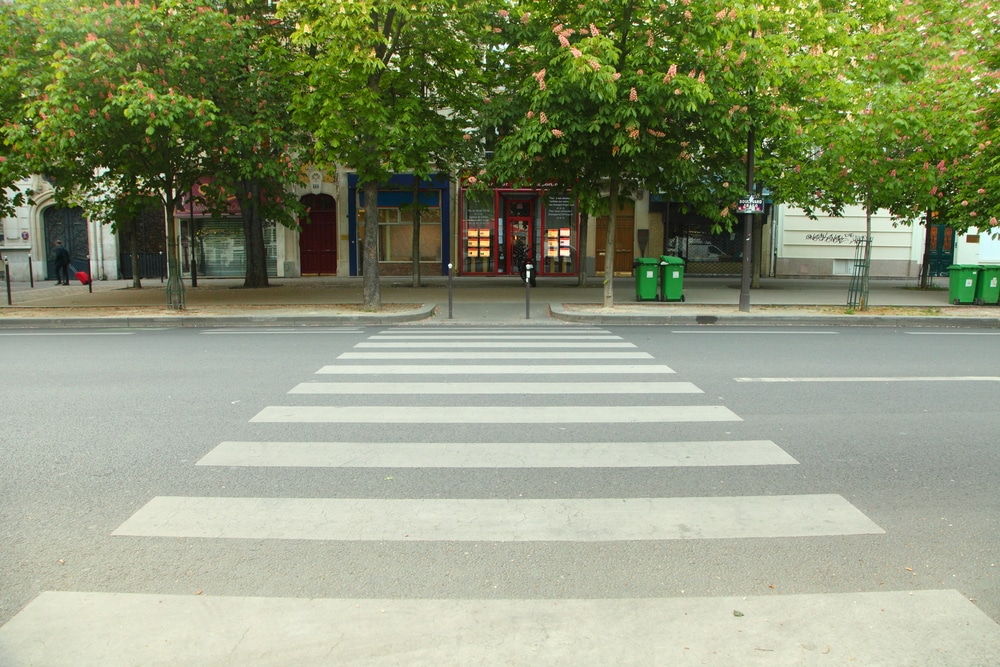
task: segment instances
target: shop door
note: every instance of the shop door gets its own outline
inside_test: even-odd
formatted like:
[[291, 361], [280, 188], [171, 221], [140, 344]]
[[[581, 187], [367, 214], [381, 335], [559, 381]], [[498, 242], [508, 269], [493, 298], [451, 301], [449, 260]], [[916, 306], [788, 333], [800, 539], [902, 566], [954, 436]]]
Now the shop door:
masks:
[[504, 267], [507, 274], [518, 275], [518, 260], [523, 252], [517, 250], [519, 244], [523, 246], [525, 252], [532, 249], [532, 254], [537, 255], [532, 248], [532, 240], [533, 201], [528, 200], [505, 200], [506, 250]]
[[335, 275], [337, 271], [337, 240], [336, 207], [334, 199], [328, 195], [306, 195], [301, 201], [309, 208], [307, 220], [303, 221], [299, 244], [300, 248], [301, 274], [306, 275]]
[[[615, 274], [631, 274], [633, 269], [634, 251], [634, 228], [633, 216], [631, 212], [627, 214], [617, 216], [615, 230], [615, 255], [613, 261], [613, 270]], [[595, 272], [599, 275], [604, 273], [605, 267], [607, 223], [608, 217], [598, 218], [596, 226], [596, 249]]]
[[951, 226], [942, 224], [932, 224], [927, 227], [928, 239], [929, 276], [949, 276], [948, 267], [954, 263], [954, 230]]
[[76, 271], [85, 270], [89, 272], [88, 263], [89, 247], [87, 227], [87, 222], [84, 217], [82, 208], [76, 207], [72, 208], [50, 207], [43, 212], [43, 220], [45, 239], [45, 254], [48, 280], [56, 277], [53, 255], [54, 241], [61, 240], [62, 244], [69, 252], [71, 260], [71, 275]]

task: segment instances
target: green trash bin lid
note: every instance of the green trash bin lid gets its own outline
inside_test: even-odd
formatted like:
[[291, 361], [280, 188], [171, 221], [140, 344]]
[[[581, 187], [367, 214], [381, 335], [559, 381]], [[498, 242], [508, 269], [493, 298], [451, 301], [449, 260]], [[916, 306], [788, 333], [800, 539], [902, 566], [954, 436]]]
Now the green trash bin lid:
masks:
[[660, 264], [678, 264], [682, 265], [686, 263], [682, 258], [673, 256], [664, 256], [666, 255], [660, 257]]

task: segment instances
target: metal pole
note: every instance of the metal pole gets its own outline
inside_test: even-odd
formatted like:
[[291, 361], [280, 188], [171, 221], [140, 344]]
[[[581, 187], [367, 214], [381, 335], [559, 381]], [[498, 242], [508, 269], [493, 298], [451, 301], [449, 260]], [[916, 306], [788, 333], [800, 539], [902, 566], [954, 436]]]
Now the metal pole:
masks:
[[196, 244], [196, 235], [194, 213], [194, 197], [192, 190], [190, 201], [190, 238], [189, 242], [191, 257], [190, 263], [191, 269], [191, 277], [192, 287], [198, 287], [197, 277]]
[[90, 255], [89, 254], [85, 257], [87, 258], [88, 290], [91, 294], [93, 291], [92, 287], [94, 279], [93, 268]]
[[453, 319], [453, 264], [449, 262], [448, 267], [448, 319]]
[[530, 319], [530, 289], [531, 277], [533, 269], [533, 264], [529, 262], [526, 265], [525, 278], [526, 300], [526, 319]]
[[159, 253], [161, 272], [161, 283], [164, 282], [166, 270], [166, 266], [164, 262], [163, 253], [161, 250]]
[[[752, 241], [753, 229], [753, 213], [749, 211], [745, 214], [745, 224], [743, 250], [743, 257], [740, 300], [739, 301], [739, 312], [750, 312], [750, 286], [752, 270], [752, 263], [753, 245]], [[752, 123], [748, 131], [747, 156], [747, 193], [749, 198], [754, 195], [754, 129]]]
[[4, 259], [5, 277], [7, 296], [8, 305], [12, 305], [12, 298], [11, 285], [9, 263], [9, 258], [5, 256]]
[[28, 265], [29, 275], [30, 287], [34, 289], [34, 282], [32, 262], [32, 259], [29, 253], [28, 258]]

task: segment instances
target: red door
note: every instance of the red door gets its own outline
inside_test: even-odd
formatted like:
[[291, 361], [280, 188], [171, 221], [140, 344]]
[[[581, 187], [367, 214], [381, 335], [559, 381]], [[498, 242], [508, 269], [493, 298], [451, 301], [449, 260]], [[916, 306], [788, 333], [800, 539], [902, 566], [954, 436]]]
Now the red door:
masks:
[[302, 229], [299, 242], [300, 248], [301, 274], [306, 275], [310, 274], [321, 275], [337, 275], [337, 244], [336, 205], [334, 199], [328, 195], [307, 195], [301, 199], [308, 208], [307, 219], [301, 222]]
[[518, 270], [515, 247], [520, 244], [531, 253], [533, 259], [537, 258], [537, 251], [532, 248], [532, 238], [533, 202], [529, 200], [515, 200], [509, 199], [505, 201], [507, 233], [506, 272], [510, 274], [517, 274]]

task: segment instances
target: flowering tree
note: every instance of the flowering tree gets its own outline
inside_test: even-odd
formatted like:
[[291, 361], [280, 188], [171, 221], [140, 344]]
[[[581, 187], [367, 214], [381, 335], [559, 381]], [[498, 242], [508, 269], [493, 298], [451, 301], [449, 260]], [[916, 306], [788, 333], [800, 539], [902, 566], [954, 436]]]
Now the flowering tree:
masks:
[[[871, 240], [871, 217], [878, 209], [886, 209], [907, 225], [923, 211], [936, 210], [952, 203], [944, 194], [955, 189], [948, 184], [972, 152], [982, 127], [980, 109], [983, 80], [974, 75], [981, 70], [974, 37], [966, 29], [975, 3], [966, 4], [963, 11], [956, 13], [954, 3], [922, 0], [884, 11], [855, 41], [851, 50], [843, 53], [839, 76], [830, 88], [834, 103], [824, 109], [819, 107], [798, 132], [806, 158], [794, 166], [795, 175], [783, 193], [807, 209], [839, 215], [845, 204], [859, 204], [866, 210], [866, 237]], [[867, 281], [871, 247], [866, 245], [860, 309], [867, 309]]]
[[301, 180], [302, 168], [310, 156], [308, 139], [301, 128], [289, 120], [289, 107], [299, 80], [293, 68], [296, 57], [288, 42], [292, 29], [289, 23], [277, 20], [267, 3], [256, 0], [229, 0], [225, 11], [231, 17], [230, 56], [217, 77], [211, 97], [218, 110], [216, 122], [223, 141], [210, 153], [213, 181], [200, 189], [209, 197], [208, 204], [217, 210], [225, 210], [228, 197], [234, 197], [239, 204], [246, 246], [246, 267], [244, 287], [267, 287], [268, 279], [263, 229], [265, 220], [278, 222], [291, 227], [297, 226], [298, 203], [287, 200], [286, 193]]
[[482, 38], [477, 23], [479, 0], [432, 0], [418, 4], [393, 0], [284, 0], [279, 7], [283, 15], [296, 17], [298, 28], [292, 38], [305, 54], [297, 65], [309, 84], [296, 103], [299, 118], [312, 129], [316, 159], [330, 167], [339, 163], [354, 169], [364, 193], [363, 246], [363, 305], [373, 311], [381, 308], [378, 245], [378, 190], [392, 173], [411, 171], [417, 176], [427, 174], [438, 148], [459, 143], [467, 126], [466, 91], [475, 85], [479, 68], [476, 48]]
[[838, 43], [852, 15], [824, 12], [821, 3], [778, 2], [765, 6], [719, 0], [667, 3], [656, 0], [586, 0], [576, 3], [526, 1], [496, 17], [498, 68], [505, 78], [497, 88], [515, 92], [515, 102], [501, 102], [491, 114], [499, 135], [490, 174], [498, 181], [530, 183], [554, 182], [577, 193], [591, 213], [602, 208], [608, 213], [604, 305], [613, 306], [614, 224], [620, 197], [641, 188], [653, 188], [717, 221], [718, 227], [732, 227], [734, 203], [746, 190], [739, 184], [746, 171], [745, 154], [751, 127], [764, 128], [749, 145], [768, 147], [765, 160], [788, 161], [782, 140], [810, 99], [818, 99], [830, 43]]
[[232, 20], [222, 13], [187, 0], [168, 0], [156, 5], [138, 0], [124, 4], [94, 6], [45, 2], [35, 8], [24, 3], [37, 25], [36, 48], [42, 55], [26, 86], [29, 97], [22, 110], [26, 121], [6, 127], [8, 140], [38, 173], [54, 174], [59, 188], [85, 203], [90, 195], [112, 193], [122, 197], [155, 194], [166, 211], [168, 260], [167, 306], [178, 310], [185, 307], [184, 289], [180, 279], [180, 257], [174, 212], [198, 179], [207, 173], [212, 153], [223, 141], [215, 122], [219, 111], [212, 97], [232, 63]]
[[[8, 127], [21, 120], [22, 99], [24, 92], [25, 74], [30, 65], [33, 55], [29, 47], [33, 35], [31, 31], [32, 23], [21, 11], [17, 11], [12, 3], [0, 1], [0, 51], [3, 55], [0, 65], [0, 127]], [[30, 169], [19, 153], [15, 151], [4, 134], [0, 133], [0, 216], [11, 216], [17, 207], [25, 203], [30, 194], [16, 187], [18, 182], [31, 173]]]

